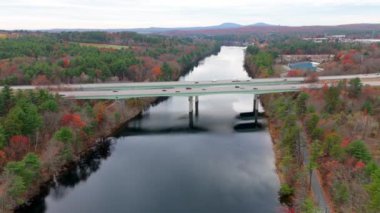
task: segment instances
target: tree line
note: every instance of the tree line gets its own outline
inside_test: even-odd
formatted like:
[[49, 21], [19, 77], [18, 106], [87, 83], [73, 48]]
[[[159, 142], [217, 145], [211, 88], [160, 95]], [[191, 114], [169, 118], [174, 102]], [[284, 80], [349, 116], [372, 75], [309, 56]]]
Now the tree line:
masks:
[[[130, 33], [116, 33], [94, 32], [81, 33], [77, 32], [70, 33], [23, 35], [17, 38], [4, 39], [0, 40], [0, 75], [2, 84], [36, 84], [90, 82], [111, 81], [134, 81], [157, 80], [163, 77], [152, 74], [154, 66], [162, 66], [164, 62], [172, 71], [170, 78], [190, 68], [202, 58], [219, 50], [220, 44], [211, 40], [201, 39], [185, 39], [156, 36], [149, 36]], [[83, 46], [81, 42], [105, 42], [122, 45], [116, 49], [99, 46]]]

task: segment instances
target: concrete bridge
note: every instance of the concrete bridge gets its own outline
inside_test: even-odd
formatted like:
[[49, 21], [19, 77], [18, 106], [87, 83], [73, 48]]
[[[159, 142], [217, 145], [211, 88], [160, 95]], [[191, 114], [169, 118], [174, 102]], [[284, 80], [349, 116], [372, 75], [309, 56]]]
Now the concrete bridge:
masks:
[[255, 117], [255, 124], [257, 125], [258, 96], [263, 94], [292, 92], [296, 92], [305, 88], [310, 89], [317, 89], [322, 88], [325, 84], [329, 85], [340, 80], [348, 80], [356, 78], [360, 78], [364, 84], [375, 86], [380, 86], [380, 73], [375, 74], [355, 75], [331, 76], [325, 76], [319, 77], [319, 81], [315, 83], [305, 83], [306, 79], [302, 77], [286, 78], [269, 78], [261, 79], [239, 80], [209, 81], [191, 81], [159, 82], [123, 83], [78, 84], [39, 86], [13, 86], [12, 89], [21, 90], [43, 88], [53, 91], [65, 98], [69, 99], [86, 100], [117, 100], [119, 101], [131, 98], [152, 97], [163, 97], [184, 96], [189, 97], [189, 109], [190, 125], [192, 125], [192, 120], [194, 108], [194, 99], [195, 101], [195, 114], [198, 115], [199, 96], [207, 95], [240, 94], [249, 94], [254, 95], [254, 105], [253, 110]]
[[[117, 99], [143, 97], [168, 96], [189, 96], [195, 93], [204, 94], [206, 95], [218, 93], [237, 93], [238, 90], [232, 89], [237, 86], [243, 88], [256, 88], [264, 93], [281, 92], [281, 88], [277, 86], [283, 86], [284, 93], [290, 89], [292, 90], [294, 85], [300, 85], [307, 86], [305, 83], [306, 78], [300, 77], [290, 77], [288, 78], [268, 78], [244, 80], [198, 81], [183, 81], [161, 82], [139, 82], [117, 83], [76, 84], [66, 84], [42, 86], [34, 86], [30, 85], [24, 86], [12, 86], [13, 89], [20, 90], [24, 90], [41, 88], [56, 91], [63, 96], [72, 99]], [[319, 82], [331, 82], [343, 80], [349, 80], [355, 78], [359, 78], [363, 81], [367, 81], [380, 80], [380, 73], [375, 74], [355, 75], [329, 76], [323, 76], [319, 77]]]

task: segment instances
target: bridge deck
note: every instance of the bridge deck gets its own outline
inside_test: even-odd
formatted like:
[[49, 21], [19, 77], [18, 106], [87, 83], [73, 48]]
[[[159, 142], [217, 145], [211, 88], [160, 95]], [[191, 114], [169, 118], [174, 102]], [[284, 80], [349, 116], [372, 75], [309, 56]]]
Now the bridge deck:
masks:
[[[118, 83], [83, 84], [58, 85], [42, 86], [43, 87], [33, 86], [12, 86], [13, 89], [21, 89], [19, 90], [29, 89], [44, 88], [51, 89], [64, 97], [74, 99], [123, 99], [141, 97], [159, 97], [182, 96], [196, 96], [216, 94], [234, 94], [238, 93], [255, 94], [261, 94], [299, 91], [302, 88], [321, 88], [322, 84], [311, 83], [309, 84], [304, 83], [305, 78], [300, 77], [294, 78], [269, 78], [261, 79], [239, 80], [209, 81], [185, 81], [163, 82]], [[355, 78], [360, 78], [368, 84], [376, 86], [380, 80], [380, 73], [375, 74], [357, 75], [331, 76], [325, 76], [319, 77], [320, 82], [345, 80], [349, 80]]]

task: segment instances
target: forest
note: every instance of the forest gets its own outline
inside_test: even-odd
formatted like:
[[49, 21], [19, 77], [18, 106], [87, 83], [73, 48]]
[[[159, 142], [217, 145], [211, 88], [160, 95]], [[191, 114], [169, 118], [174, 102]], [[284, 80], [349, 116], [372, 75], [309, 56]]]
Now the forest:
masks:
[[262, 77], [280, 76], [282, 69], [278, 67], [289, 64], [282, 61], [283, 55], [292, 56], [297, 56], [305, 59], [302, 61], [312, 61], [310, 57], [315, 56], [316, 58], [320, 57], [331, 58], [320, 61], [319, 69], [321, 68], [320, 72], [316, 73], [300, 70], [290, 70], [287, 74], [288, 77], [306, 76], [315, 75], [323, 76], [328, 75], [342, 75], [359, 74], [378, 73], [380, 65], [380, 44], [378, 43], [367, 44], [357, 43], [351, 43], [327, 42], [317, 43], [296, 38], [285, 38], [281, 37], [279, 38], [265, 41], [261, 44], [248, 46], [246, 51], [245, 62], [245, 67], [252, 72], [251, 73], [253, 77], [257, 73]]
[[[318, 206], [314, 202], [310, 190], [311, 174], [316, 173], [321, 178], [321, 182], [328, 199], [332, 204], [332, 208], [337, 212], [380, 212], [380, 184], [380, 171], [379, 167], [380, 157], [379, 135], [380, 119], [378, 115], [380, 108], [380, 90], [363, 84], [358, 78], [347, 81], [336, 82], [332, 87], [325, 86], [320, 90], [305, 89], [299, 93], [284, 95], [266, 95], [261, 98], [269, 120], [269, 127], [275, 146], [277, 168], [282, 185], [279, 193], [282, 202], [288, 206], [288, 212], [314, 212], [318, 210]], [[324, 45], [315, 46], [307, 42], [301, 41], [284, 47], [280, 44], [270, 44], [264, 47], [250, 46], [246, 49], [245, 65], [251, 76], [269, 77], [281, 75], [273, 68], [277, 66], [274, 58], [282, 54], [334, 54], [333, 60], [326, 63], [323, 71], [311, 74], [315, 75], [334, 74], [341, 75], [345, 74], [379, 72], [378, 67], [371, 68], [370, 64], [377, 63], [380, 58], [379, 51], [380, 44], [352, 45], [331, 45], [330, 49], [322, 50]], [[309, 162], [305, 163], [303, 158], [305, 151], [309, 157]], [[300, 72], [298, 76], [310, 75], [311, 73]], [[294, 48], [298, 51], [288, 51]], [[306, 146], [306, 151], [302, 148]]]
[[[81, 83], [127, 81], [146, 81], [167, 80], [189, 69], [205, 56], [218, 51], [221, 45], [213, 40], [180, 38], [157, 36], [146, 36], [133, 33], [79, 32], [68, 32], [55, 34], [40, 33], [21, 35], [14, 38], [0, 39], [0, 77], [2, 84], [24, 84], [43, 85], [65, 83]], [[100, 46], [102, 44], [112, 44], [119, 45], [119, 48]], [[89, 42], [96, 45], [88, 46]]]
[[220, 43], [210, 40], [167, 37], [151, 35], [141, 35], [133, 33], [78, 32], [56, 33], [21, 33], [11, 38], [0, 39], [0, 77], [3, 87], [0, 92], [0, 212], [10, 212], [18, 206], [23, 204], [40, 191], [39, 187], [64, 169], [67, 164], [77, 161], [85, 153], [98, 144], [99, 139], [111, 134], [123, 123], [137, 115], [144, 109], [154, 102], [155, 98], [127, 99], [127, 101], [79, 101], [67, 100], [46, 90], [36, 90], [20, 91], [12, 90], [10, 86], [21, 84], [44, 85], [66, 83], [80, 83], [122, 81], [146, 81], [177, 80], [181, 75], [185, 74], [203, 58], [219, 51]]

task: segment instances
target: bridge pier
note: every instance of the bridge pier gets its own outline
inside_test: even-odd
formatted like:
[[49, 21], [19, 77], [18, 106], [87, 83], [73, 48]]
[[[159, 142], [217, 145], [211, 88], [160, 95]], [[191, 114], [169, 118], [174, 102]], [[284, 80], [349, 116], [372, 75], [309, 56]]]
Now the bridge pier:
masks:
[[126, 111], [125, 108], [125, 100], [123, 99], [116, 99], [116, 101], [115, 101], [119, 106], [119, 111], [121, 118], [123, 118], [124, 120]]
[[198, 96], [195, 96], [195, 116], [198, 117], [199, 113], [199, 100]]
[[189, 127], [192, 128], [193, 128], [193, 107], [194, 105], [193, 100], [193, 96], [189, 96]]
[[254, 117], [254, 126], [257, 127], [258, 125], [258, 95], [255, 94], [254, 97], [253, 109]]

